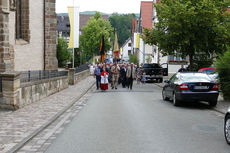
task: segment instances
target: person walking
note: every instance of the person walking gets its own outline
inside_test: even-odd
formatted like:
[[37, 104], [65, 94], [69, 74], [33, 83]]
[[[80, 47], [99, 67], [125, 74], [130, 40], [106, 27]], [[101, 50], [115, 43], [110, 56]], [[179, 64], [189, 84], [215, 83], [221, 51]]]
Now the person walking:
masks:
[[120, 70], [119, 65], [118, 67], [117, 62], [114, 62], [116, 63], [112, 66], [111, 70], [112, 76], [112, 89], [115, 89], [113, 88], [117, 89], [118, 85], [118, 81]]
[[104, 91], [108, 90], [108, 75], [109, 75], [107, 71], [106, 73], [106, 68], [103, 68], [103, 72], [101, 72], [101, 78], [100, 87], [102, 91]]
[[140, 84], [141, 80], [142, 72], [142, 67], [141, 66], [137, 68], [137, 77], [136, 75], [137, 79], [136, 77], [137, 83], [138, 84]]
[[177, 71], [180, 72], [186, 72], [187, 71], [184, 67], [184, 65], [181, 65], [181, 68]]
[[101, 75], [101, 69], [99, 65], [99, 64], [98, 62], [94, 72], [94, 79], [96, 76], [96, 87], [98, 91], [100, 87]]
[[146, 80], [146, 74], [144, 70], [143, 71], [141, 79], [142, 84], [145, 84]]
[[128, 89], [132, 90], [133, 82], [134, 78], [135, 80], [136, 74], [136, 70], [133, 63], [132, 62], [130, 67], [128, 67], [127, 71], [127, 75], [126, 75], [128, 82]]
[[124, 89], [126, 86], [126, 70], [125, 65], [122, 65], [120, 72], [121, 76], [121, 80], [122, 86]]

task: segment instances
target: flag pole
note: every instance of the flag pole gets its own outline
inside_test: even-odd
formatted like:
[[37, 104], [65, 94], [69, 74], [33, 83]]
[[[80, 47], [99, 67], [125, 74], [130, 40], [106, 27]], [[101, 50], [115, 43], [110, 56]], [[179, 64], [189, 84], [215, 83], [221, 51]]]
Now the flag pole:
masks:
[[[75, 57], [74, 52], [74, 35], [73, 38], [73, 63], [72, 64], [74, 69], [74, 55]], [[74, 0], [73, 1], [73, 11], [74, 13], [73, 14], [73, 16], [75, 12], [74, 11], [74, 4]], [[73, 30], [74, 28], [74, 20], [73, 22]]]

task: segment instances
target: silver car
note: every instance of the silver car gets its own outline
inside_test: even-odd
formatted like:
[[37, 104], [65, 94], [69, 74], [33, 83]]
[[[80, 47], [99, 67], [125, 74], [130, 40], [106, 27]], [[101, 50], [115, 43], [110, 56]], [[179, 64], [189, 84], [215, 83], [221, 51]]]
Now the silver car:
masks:
[[230, 106], [225, 116], [225, 117], [224, 132], [227, 143], [230, 145]]

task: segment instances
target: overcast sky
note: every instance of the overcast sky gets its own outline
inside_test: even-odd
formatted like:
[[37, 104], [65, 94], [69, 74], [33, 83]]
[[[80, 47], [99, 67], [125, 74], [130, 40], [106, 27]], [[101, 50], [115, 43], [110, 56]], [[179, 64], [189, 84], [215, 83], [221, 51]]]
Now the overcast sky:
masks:
[[[141, 0], [74, 0], [75, 6], [80, 6], [80, 10], [81, 12], [86, 11], [97, 11], [105, 13], [115, 13], [113, 12], [122, 13], [140, 13], [140, 4]], [[56, 0], [56, 12], [59, 13], [67, 13], [67, 6], [72, 6], [73, 4], [73, 0]], [[152, 1], [150, 0], [144, 0], [147, 1]]]

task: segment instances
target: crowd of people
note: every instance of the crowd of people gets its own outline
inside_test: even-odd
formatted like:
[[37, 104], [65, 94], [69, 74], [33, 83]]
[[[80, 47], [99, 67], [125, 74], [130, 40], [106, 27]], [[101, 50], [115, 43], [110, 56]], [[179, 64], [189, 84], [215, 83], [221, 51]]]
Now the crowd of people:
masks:
[[119, 64], [116, 62], [114, 63], [105, 64], [101, 64], [97, 63], [94, 71], [93, 74], [96, 79], [96, 86], [97, 90], [102, 89], [100, 90], [104, 91], [109, 89], [109, 84], [111, 84], [111, 89], [118, 89], [118, 85], [121, 84], [123, 88], [127, 88], [131, 90], [132, 90], [133, 86], [133, 81], [136, 80], [137, 80], [137, 84], [140, 84], [142, 81], [143, 85], [146, 81], [146, 79], [144, 71], [143, 71], [141, 65], [140, 67], [131, 63], [132, 64], [127, 63]]

